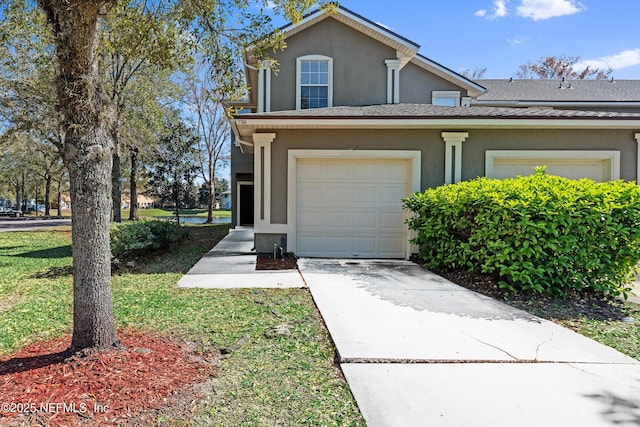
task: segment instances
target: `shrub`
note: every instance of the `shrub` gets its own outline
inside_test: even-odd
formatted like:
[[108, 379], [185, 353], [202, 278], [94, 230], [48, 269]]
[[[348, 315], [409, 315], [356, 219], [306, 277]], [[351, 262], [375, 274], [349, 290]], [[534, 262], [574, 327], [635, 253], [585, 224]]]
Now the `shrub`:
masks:
[[414, 214], [408, 221], [409, 228], [417, 233], [412, 242], [420, 246], [419, 256], [428, 268], [439, 270], [464, 269], [472, 272], [493, 274], [499, 278], [501, 287], [514, 291], [527, 290], [562, 295], [572, 290], [590, 289], [605, 295], [626, 295], [640, 257], [640, 190], [636, 184], [621, 181], [598, 183], [585, 179], [576, 181], [544, 174], [544, 170], [538, 170], [536, 175], [502, 180], [483, 178], [428, 190], [423, 193], [417, 193], [404, 201], [404, 206]]
[[115, 224], [111, 230], [111, 253], [114, 258], [124, 258], [132, 256], [134, 254], [141, 254], [153, 250], [162, 248], [166, 246], [170, 243], [178, 240], [185, 236], [186, 232], [177, 222], [152, 220], [141, 220], [136, 222], [130, 222]]

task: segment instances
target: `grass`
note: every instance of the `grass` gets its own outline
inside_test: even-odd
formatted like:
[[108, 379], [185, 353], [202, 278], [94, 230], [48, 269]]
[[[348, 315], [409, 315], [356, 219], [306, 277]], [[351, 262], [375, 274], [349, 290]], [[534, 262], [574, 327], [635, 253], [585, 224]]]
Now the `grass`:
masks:
[[[174, 217], [175, 209], [168, 209], [152, 208], [150, 209], [138, 209], [139, 218], [158, 217]], [[180, 216], [193, 216], [206, 218], [208, 211], [205, 209], [180, 209]], [[213, 217], [230, 217], [232, 212], [228, 210], [213, 210]], [[122, 209], [122, 218], [126, 220], [129, 216], [129, 209]]]
[[[201, 225], [189, 227], [190, 237], [164, 253], [137, 259], [136, 267], [113, 276], [114, 310], [119, 327], [157, 331], [182, 337], [195, 342], [204, 349], [227, 349], [212, 389], [192, 416], [191, 425], [321, 425], [326, 426], [365, 425], [345, 381], [333, 362], [334, 350], [320, 317], [307, 290], [214, 290], [178, 289], [174, 286], [182, 275], [227, 232], [227, 225]], [[72, 299], [70, 237], [69, 230], [0, 233], [0, 332], [0, 358], [31, 342], [70, 334]], [[285, 335], [274, 335], [270, 331], [280, 325], [286, 325], [290, 332]]]

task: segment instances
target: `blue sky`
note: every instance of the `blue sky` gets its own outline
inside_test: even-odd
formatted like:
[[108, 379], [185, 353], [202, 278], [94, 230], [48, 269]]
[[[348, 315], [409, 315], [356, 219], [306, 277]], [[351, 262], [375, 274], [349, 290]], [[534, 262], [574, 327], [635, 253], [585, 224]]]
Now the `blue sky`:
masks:
[[640, 79], [640, 0], [501, 0], [342, 0], [341, 5], [371, 20], [380, 24], [420, 45], [420, 53], [456, 71], [486, 67], [485, 78], [511, 78], [520, 64], [546, 56], [565, 54], [580, 57], [581, 61], [601, 68], [614, 67], [613, 76], [618, 79]]

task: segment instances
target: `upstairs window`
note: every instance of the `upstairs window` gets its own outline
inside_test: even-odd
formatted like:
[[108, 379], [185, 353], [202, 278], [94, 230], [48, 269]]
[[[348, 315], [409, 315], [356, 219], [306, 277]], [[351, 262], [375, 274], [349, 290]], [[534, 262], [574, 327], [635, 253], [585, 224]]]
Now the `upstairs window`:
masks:
[[332, 80], [333, 62], [332, 58], [318, 55], [309, 55], [297, 59], [297, 73], [296, 108], [301, 109], [332, 107]]
[[460, 106], [460, 91], [432, 91], [432, 104], [435, 105], [446, 106], [450, 106], [454, 107], [456, 106]]

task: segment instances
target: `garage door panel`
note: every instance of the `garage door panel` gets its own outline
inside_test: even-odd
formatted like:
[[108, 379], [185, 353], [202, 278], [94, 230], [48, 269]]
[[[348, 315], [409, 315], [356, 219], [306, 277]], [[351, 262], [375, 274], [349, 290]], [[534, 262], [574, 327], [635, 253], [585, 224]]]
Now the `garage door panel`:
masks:
[[[345, 257], [373, 258], [377, 257], [404, 258], [407, 241], [402, 199], [409, 195], [409, 161], [394, 159], [297, 159], [296, 237], [296, 251], [302, 256]], [[302, 196], [302, 190], [311, 193]]]
[[336, 163], [332, 163], [326, 164], [325, 162], [325, 175], [323, 178], [330, 181], [333, 180], [342, 180], [350, 178], [351, 172], [347, 165]]
[[367, 229], [375, 232], [378, 227], [378, 217], [375, 213], [367, 212], [353, 212], [353, 228], [358, 230]]
[[394, 231], [399, 231], [404, 229], [404, 217], [396, 212], [386, 213], [382, 212], [380, 215], [381, 223], [381, 228], [385, 230]]

